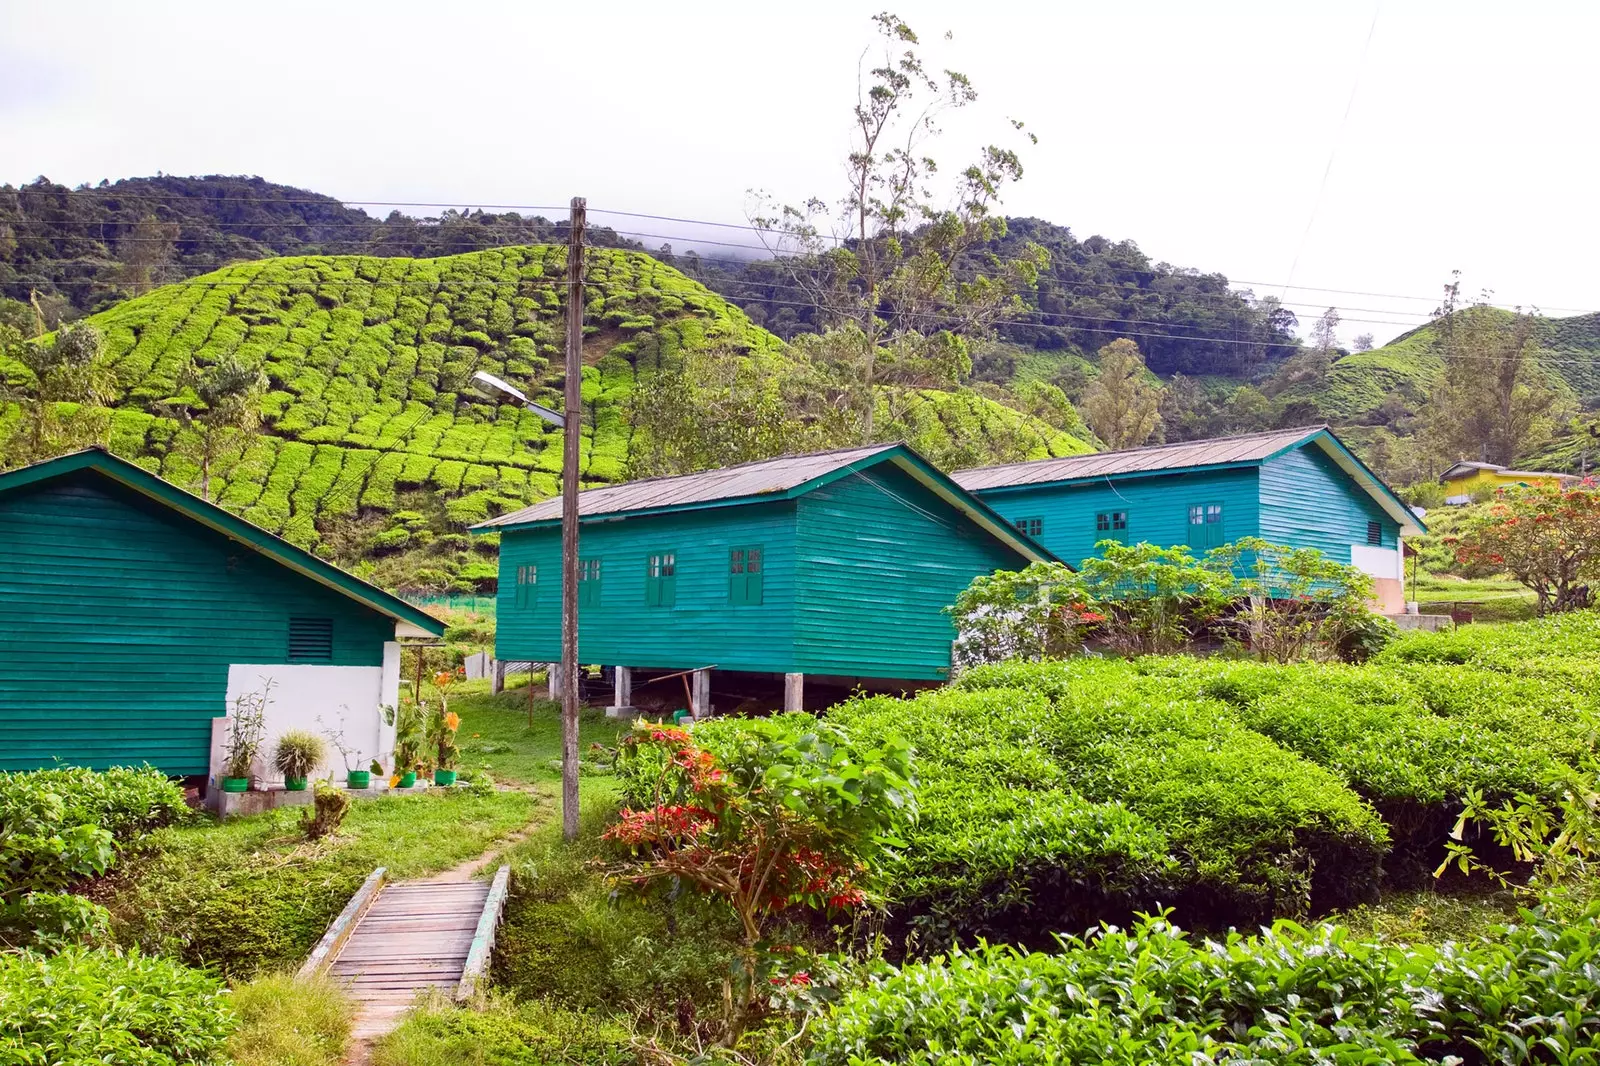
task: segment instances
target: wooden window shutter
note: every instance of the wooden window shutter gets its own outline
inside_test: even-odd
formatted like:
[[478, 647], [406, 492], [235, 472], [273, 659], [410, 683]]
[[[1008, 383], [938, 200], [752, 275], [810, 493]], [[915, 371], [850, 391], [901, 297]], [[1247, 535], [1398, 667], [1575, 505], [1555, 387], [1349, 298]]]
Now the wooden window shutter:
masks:
[[1202, 504], [1189, 504], [1187, 510], [1188, 517], [1186, 542], [1189, 547], [1199, 550], [1207, 548], [1206, 505]]
[[750, 605], [759, 605], [763, 604], [764, 582], [764, 568], [763, 549], [758, 546], [746, 549], [746, 572], [745, 576], [746, 592], [745, 602]]

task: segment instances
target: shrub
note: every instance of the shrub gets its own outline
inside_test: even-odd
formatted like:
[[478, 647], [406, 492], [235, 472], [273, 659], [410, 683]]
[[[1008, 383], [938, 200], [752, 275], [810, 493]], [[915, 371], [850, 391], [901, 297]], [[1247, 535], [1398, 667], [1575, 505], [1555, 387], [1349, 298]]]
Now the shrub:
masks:
[[1170, 681], [1143, 677], [1134, 666], [1115, 660], [1076, 659], [1066, 662], [988, 666], [969, 671], [954, 687], [903, 700], [880, 697], [853, 701], [833, 711], [829, 721], [867, 736], [888, 729], [907, 737], [917, 754], [926, 818], [908, 832], [902, 865], [891, 878], [899, 904], [923, 924], [961, 923], [960, 901], [983, 897], [971, 925], [951, 932], [1042, 933], [1039, 921], [1090, 921], [1102, 903], [1123, 914], [1159, 901], [1176, 902], [1198, 920], [1226, 924], [1366, 898], [1374, 891], [1387, 836], [1377, 816], [1335, 776], [1242, 727], [1224, 704], [1172, 694]]
[[1186, 546], [1163, 548], [1147, 543], [1128, 545], [1104, 539], [1095, 546], [1099, 554], [1083, 560], [1079, 567], [1082, 586], [1092, 610], [1105, 616], [1098, 631], [1111, 648], [1124, 655], [1161, 653], [1178, 650], [1224, 610], [1230, 599], [1233, 582], [1230, 570], [1193, 557]]
[[1458, 560], [1464, 565], [1488, 565], [1508, 573], [1535, 593], [1538, 615], [1570, 611], [1594, 605], [1593, 587], [1600, 584], [1600, 485], [1590, 478], [1581, 485], [1565, 489], [1554, 485], [1498, 490], [1494, 503], [1484, 512], [1468, 521], [1458, 547]]
[[910, 760], [908, 746], [892, 733], [849, 733], [799, 713], [762, 720], [732, 720], [694, 733], [661, 724], [641, 723], [619, 743], [617, 763], [629, 804], [605, 835], [624, 855], [609, 866], [610, 877], [643, 890], [693, 888], [725, 903], [740, 920], [740, 972], [733, 991], [727, 1038], [735, 1041], [764, 995], [759, 980], [776, 962], [764, 953], [773, 919], [791, 910], [843, 911], [862, 903], [872, 883], [877, 858], [897, 841], [893, 831], [911, 815]]
[[279, 736], [274, 759], [274, 768], [286, 779], [304, 779], [327, 759], [327, 745], [325, 739], [319, 735], [305, 730], [291, 730]]
[[946, 611], [951, 614], [958, 634], [953, 651], [953, 664], [958, 670], [984, 663], [1014, 659], [1035, 660], [1069, 654], [1077, 649], [1083, 622], [1099, 618], [1085, 619], [1084, 594], [1078, 575], [1061, 563], [1033, 563], [1022, 571], [998, 571], [977, 576]]
[[234, 1018], [218, 978], [168, 959], [139, 954], [68, 948], [49, 958], [32, 953], [0, 954], [0, 1061], [27, 1066], [77, 1065], [103, 1062], [144, 1066], [176, 1064], [208, 1064], [221, 1055]]
[[99, 905], [63, 892], [77, 880], [105, 873], [115, 860], [117, 846], [137, 838], [148, 828], [186, 813], [181, 792], [156, 770], [121, 770], [100, 774], [85, 769], [67, 768], [37, 772], [0, 774], [0, 946], [52, 945], [101, 939], [109, 918]]
[[301, 820], [301, 828], [307, 839], [314, 841], [333, 834], [338, 830], [350, 808], [352, 801], [345, 791], [325, 781], [318, 781], [315, 786], [312, 808], [303, 812]]
[[1600, 993], [1591, 976], [1600, 945], [1600, 918], [1593, 909], [1569, 925], [1526, 911], [1522, 922], [1472, 943], [1439, 947], [1362, 943], [1338, 926], [1301, 927], [1284, 921], [1257, 937], [1231, 933], [1221, 941], [1196, 942], [1162, 918], [1146, 918], [1129, 932], [1106, 926], [1088, 937], [1064, 939], [1055, 954], [1025, 953], [1008, 946], [986, 946], [906, 966], [848, 994], [820, 1024], [810, 1060], [820, 1066], [957, 1062], [1133, 1063], [1190, 1066], [1196, 1062], [1297, 1062], [1338, 1064], [1466, 1062], [1587, 1062], [1600, 1035]]

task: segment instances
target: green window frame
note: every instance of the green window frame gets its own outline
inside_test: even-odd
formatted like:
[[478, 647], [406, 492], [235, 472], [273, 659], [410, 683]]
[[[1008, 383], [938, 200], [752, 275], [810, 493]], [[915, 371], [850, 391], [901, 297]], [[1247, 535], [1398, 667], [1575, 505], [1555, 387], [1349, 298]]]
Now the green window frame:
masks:
[[1198, 551], [1204, 551], [1221, 546], [1227, 542], [1224, 519], [1225, 515], [1223, 502], [1217, 501], [1207, 501], [1188, 505], [1187, 512], [1187, 544]]
[[676, 551], [660, 551], [652, 553], [646, 557], [646, 571], [645, 586], [647, 606], [664, 607], [671, 607], [675, 605]]
[[599, 557], [579, 559], [578, 607], [598, 607], [601, 601], [602, 573], [602, 561]]
[[1097, 513], [1095, 521], [1096, 542], [1109, 539], [1127, 544], [1129, 517], [1127, 510], [1105, 512]]
[[530, 608], [535, 606], [537, 601], [537, 566], [533, 564], [518, 565], [515, 595], [515, 607], [520, 608]]
[[729, 604], [735, 606], [762, 606], [764, 594], [764, 549], [760, 544], [729, 548]]
[[1014, 527], [1023, 534], [1030, 537], [1038, 537], [1042, 531], [1042, 517], [1024, 517], [1014, 520]]

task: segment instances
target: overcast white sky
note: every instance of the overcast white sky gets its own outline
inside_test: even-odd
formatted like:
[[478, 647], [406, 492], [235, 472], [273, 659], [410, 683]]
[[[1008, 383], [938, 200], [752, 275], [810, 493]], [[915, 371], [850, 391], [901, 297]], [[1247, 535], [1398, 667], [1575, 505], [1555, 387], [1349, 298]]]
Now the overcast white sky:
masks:
[[[951, 170], [1016, 115], [1041, 137], [1006, 208], [1112, 238], [1133, 238], [1152, 258], [1223, 273], [1260, 293], [1283, 293], [1306, 322], [1331, 302], [1342, 308], [1345, 340], [1370, 330], [1381, 342], [1425, 317], [1451, 269], [1462, 269], [1467, 288], [1560, 314], [1600, 308], [1594, 250], [1600, 246], [1600, 67], [1600, 4], [1419, 2], [1103, 3], [889, 4], [921, 34], [931, 62], [967, 72], [981, 100], [947, 127], [936, 153]], [[788, 197], [837, 196], [858, 58], [870, 39], [874, 3], [383, 3], [47, 3], [0, 0], [0, 183], [45, 176], [69, 184], [152, 174], [248, 173], [355, 201], [542, 205], [585, 194], [591, 206], [741, 223], [749, 187]], [[683, 230], [596, 216], [596, 221], [680, 238]], [[1308, 286], [1388, 295], [1341, 296]]]

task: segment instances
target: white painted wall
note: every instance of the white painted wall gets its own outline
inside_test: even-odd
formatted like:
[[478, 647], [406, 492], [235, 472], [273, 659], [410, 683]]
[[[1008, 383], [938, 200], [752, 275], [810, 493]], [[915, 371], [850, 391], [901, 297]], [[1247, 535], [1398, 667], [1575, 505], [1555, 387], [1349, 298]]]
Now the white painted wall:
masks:
[[[398, 703], [399, 645], [389, 641], [384, 648], [384, 666], [361, 667], [295, 664], [230, 664], [226, 698], [229, 717], [239, 696], [260, 692], [269, 679], [272, 683], [265, 712], [265, 740], [254, 770], [259, 783], [281, 784], [281, 776], [270, 767], [278, 736], [290, 730], [304, 730], [324, 735], [342, 729], [345, 745], [351, 749], [348, 768], [366, 769], [373, 758], [392, 768], [395, 733], [393, 725], [384, 721], [383, 706], [395, 707]], [[332, 774], [337, 782], [342, 782], [348, 765], [330, 739], [328, 761], [311, 775], [313, 779]], [[213, 761], [213, 772], [220, 770], [220, 761]]]
[[1368, 545], [1351, 545], [1351, 564], [1376, 579], [1403, 580], [1403, 564], [1401, 551], [1397, 548], [1386, 548]]

